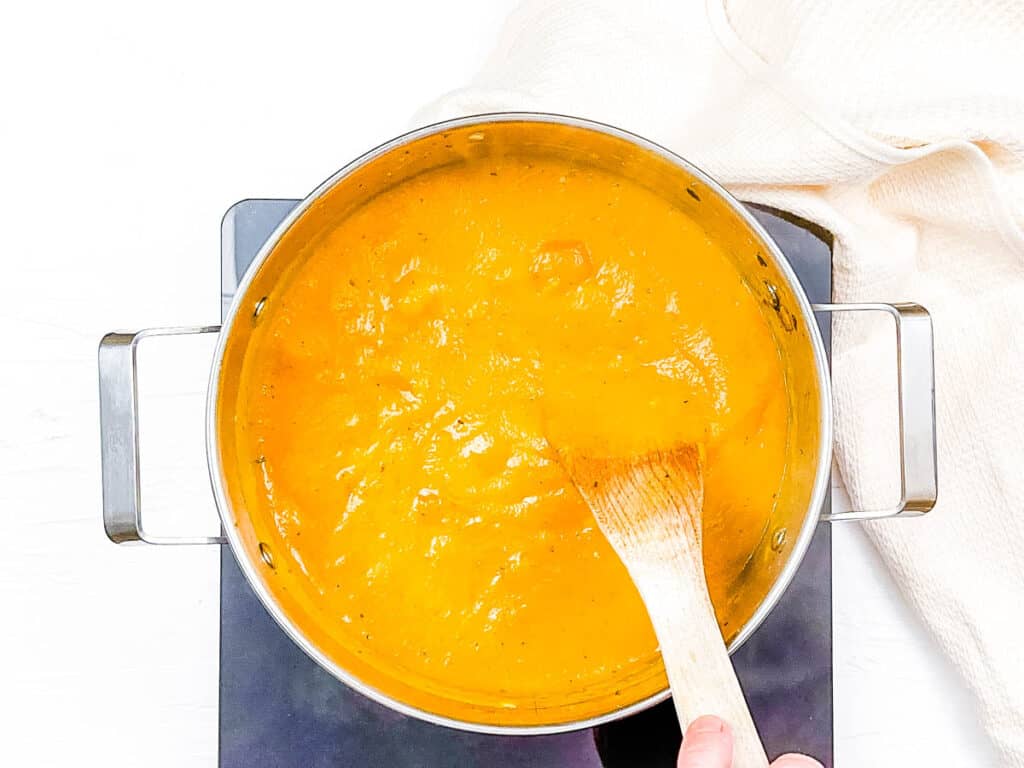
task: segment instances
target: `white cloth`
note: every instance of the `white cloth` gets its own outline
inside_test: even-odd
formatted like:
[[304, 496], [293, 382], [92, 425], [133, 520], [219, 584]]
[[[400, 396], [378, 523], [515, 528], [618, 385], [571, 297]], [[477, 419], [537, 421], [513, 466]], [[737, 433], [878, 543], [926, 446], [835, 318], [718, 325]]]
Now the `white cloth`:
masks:
[[[869, 532], [907, 596], [971, 686], [1003, 766], [1024, 766], [1024, 659], [1019, 612], [1024, 604], [1024, 256], [1024, 90], [1024, 9], [1019, 3], [984, 0], [707, 0], [578, 0], [571, 2], [526, 2], [510, 17], [497, 48], [470, 86], [447, 96], [418, 114], [419, 121], [504, 109], [533, 109], [582, 115], [630, 129], [678, 151], [745, 199], [787, 209], [821, 224], [836, 235], [834, 288], [836, 300], [918, 301], [933, 313], [936, 340], [939, 446], [939, 504], [925, 519], [870, 524]], [[892, 331], [848, 316], [835, 323], [834, 366], [837, 464], [857, 506], [876, 506], [895, 494], [895, 379]]]

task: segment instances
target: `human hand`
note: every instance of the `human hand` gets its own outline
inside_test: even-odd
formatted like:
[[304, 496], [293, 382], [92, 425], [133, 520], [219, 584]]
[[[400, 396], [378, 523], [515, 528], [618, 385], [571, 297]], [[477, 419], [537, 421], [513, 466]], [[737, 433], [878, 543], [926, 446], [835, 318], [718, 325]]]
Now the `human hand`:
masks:
[[[693, 721], [687, 729], [678, 761], [678, 768], [732, 768], [733, 738], [731, 730], [726, 722], [715, 716], [703, 716]], [[823, 768], [819, 762], [807, 756], [791, 754], [779, 757], [769, 768]]]

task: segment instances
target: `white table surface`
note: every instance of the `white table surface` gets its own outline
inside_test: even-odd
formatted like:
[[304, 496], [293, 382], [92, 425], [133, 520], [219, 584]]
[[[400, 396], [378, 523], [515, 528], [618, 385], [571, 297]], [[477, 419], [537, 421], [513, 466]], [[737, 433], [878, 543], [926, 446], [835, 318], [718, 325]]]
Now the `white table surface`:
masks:
[[[212, 766], [216, 765], [218, 556], [213, 548], [118, 548], [106, 540], [101, 528], [95, 347], [101, 334], [112, 329], [218, 321], [219, 217], [231, 203], [248, 196], [299, 197], [361, 151], [403, 130], [416, 107], [465, 81], [483, 59], [513, 1], [197, 3], [102, 2], [21, 3], [5, 8], [0, 28], [0, 211], [3, 215], [0, 386], [0, 604], [5, 614], [0, 643], [0, 764], [16, 766]], [[834, 532], [836, 763], [839, 767], [993, 766], [962, 686], [908, 610], [857, 526], [843, 525]], [[158, 434], [147, 447], [146, 497], [155, 522], [210, 526], [213, 512], [203, 472], [199, 413], [207, 348], [177, 350], [155, 375], [146, 433]]]

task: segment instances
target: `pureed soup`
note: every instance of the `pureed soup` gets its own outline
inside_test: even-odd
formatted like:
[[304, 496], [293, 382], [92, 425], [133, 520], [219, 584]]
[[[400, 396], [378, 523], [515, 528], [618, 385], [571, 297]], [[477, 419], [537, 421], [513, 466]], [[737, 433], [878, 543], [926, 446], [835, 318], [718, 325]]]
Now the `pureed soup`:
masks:
[[246, 507], [273, 562], [274, 590], [330, 655], [360, 659], [359, 678], [390, 696], [415, 703], [410, 691], [431, 691], [475, 706], [515, 711], [618, 695], [624, 706], [665, 689], [664, 672], [643, 604], [547, 441], [599, 441], [603, 451], [628, 453], [685, 440], [706, 446], [704, 540], [708, 583], [726, 640], [750, 617], [728, 599], [767, 528], [786, 462], [787, 402], [783, 370], [763, 309], [726, 253], [681, 209], [642, 186], [610, 173], [546, 157], [471, 160], [415, 176], [340, 218], [266, 302], [244, 359], [234, 439], [249, 468], [243, 482]]

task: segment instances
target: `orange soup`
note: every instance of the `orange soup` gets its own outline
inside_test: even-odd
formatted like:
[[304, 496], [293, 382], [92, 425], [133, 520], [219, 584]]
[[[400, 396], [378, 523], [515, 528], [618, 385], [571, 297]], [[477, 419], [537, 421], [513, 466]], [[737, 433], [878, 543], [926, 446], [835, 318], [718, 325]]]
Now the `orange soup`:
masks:
[[380, 672], [369, 681], [388, 694], [392, 678], [470, 702], [514, 708], [587, 695], [624, 695], [632, 702], [666, 687], [656, 641], [638, 595], [547, 442], [550, 434], [598, 441], [615, 452], [695, 440], [706, 447], [705, 559], [710, 589], [727, 639], [750, 617], [733, 611], [728, 596], [765, 533], [786, 460], [787, 403], [782, 365], [761, 306], [730, 259], [684, 211], [641, 186], [607, 172], [544, 158], [481, 160], [420, 174], [339, 219], [267, 301], [244, 360], [235, 440], [248, 465], [246, 504], [275, 559], [275, 578], [306, 607], [310, 628]]

